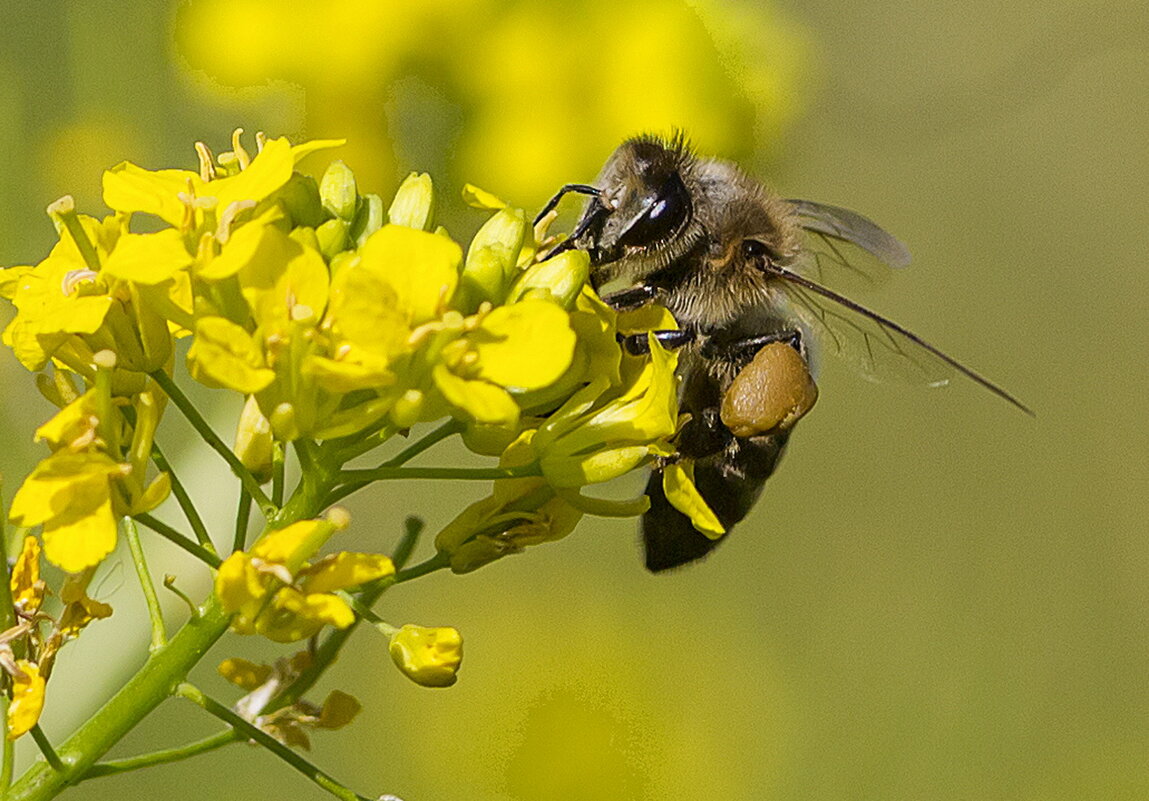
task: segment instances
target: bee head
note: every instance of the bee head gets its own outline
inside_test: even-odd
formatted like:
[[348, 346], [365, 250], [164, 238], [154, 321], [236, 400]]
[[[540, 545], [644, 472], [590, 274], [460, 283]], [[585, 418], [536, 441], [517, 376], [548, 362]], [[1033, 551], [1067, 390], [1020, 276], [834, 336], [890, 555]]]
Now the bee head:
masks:
[[629, 139], [618, 147], [604, 166], [597, 182], [600, 194], [590, 201], [579, 224], [579, 236], [575, 246], [587, 249], [595, 266], [611, 264], [614, 274], [639, 275], [656, 270], [680, 256], [693, 237], [688, 236], [694, 210], [689, 184], [695, 160], [681, 135], [669, 140], [646, 136]]

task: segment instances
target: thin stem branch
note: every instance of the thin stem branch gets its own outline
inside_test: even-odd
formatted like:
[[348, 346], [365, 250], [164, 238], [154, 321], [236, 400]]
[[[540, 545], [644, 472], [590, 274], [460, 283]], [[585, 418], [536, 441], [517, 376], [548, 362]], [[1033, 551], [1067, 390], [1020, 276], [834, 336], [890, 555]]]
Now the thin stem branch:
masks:
[[252, 499], [245, 489], [241, 488], [236, 517], [232, 546], [232, 552], [242, 550], [246, 543], [252, 503]]
[[233, 452], [214, 431], [187, 397], [163, 370], [155, 370], [149, 374], [164, 391], [176, 406], [209, 446], [213, 448], [227, 463], [260, 508], [265, 517], [270, 517], [275, 514], [277, 508], [263, 492], [256, 479]]
[[33, 739], [51, 768], [58, 773], [65, 772], [65, 767], [60, 758], [43, 731], [38, 722], [30, 730]]
[[282, 506], [285, 489], [285, 471], [286, 453], [281, 442], [276, 441], [273, 446], [272, 479], [272, 490], [271, 501], [277, 508]]
[[222, 561], [217, 554], [208, 551], [182, 534], [171, 526], [146, 513], [134, 515], [135, 520], [189, 553], [213, 568], [217, 568]]
[[404, 532], [391, 555], [392, 562], [397, 570], [402, 570], [412, 555], [425, 525], [423, 520], [414, 516], [409, 516], [404, 523]]
[[207, 696], [193, 685], [185, 682], [179, 685], [176, 690], [177, 695], [188, 699], [233, 728], [242, 736], [258, 743], [323, 789], [344, 801], [371, 801], [365, 797], [355, 793], [303, 757], [248, 721], [226, 706]]
[[[14, 765], [15, 743], [6, 736], [3, 736], [3, 762], [0, 768], [0, 798], [7, 798], [8, 791], [11, 786], [14, 772]], [[10, 701], [6, 693], [0, 693], [0, 709], [6, 722], [8, 718], [8, 709]]]
[[217, 749], [230, 744], [242, 741], [242, 737], [234, 730], [230, 728], [205, 738], [179, 747], [161, 750], [125, 759], [95, 763], [79, 780], [80, 781], [137, 770], [143, 768], [182, 760]]
[[205, 525], [191, 497], [157, 444], [153, 442], [152, 449], [152, 459], [158, 469], [168, 474], [172, 485], [172, 492], [192, 529], [200, 545], [215, 554], [216, 550]]
[[376, 481], [391, 480], [491, 480], [537, 476], [542, 475], [538, 463], [516, 467], [470, 468], [431, 467], [393, 467], [383, 466], [371, 469], [349, 469], [340, 471], [339, 475], [341, 483], [327, 498], [326, 504], [329, 505], [338, 501]]
[[447, 421], [421, 438], [412, 443], [393, 457], [382, 463], [379, 467], [396, 467], [404, 464], [439, 442], [463, 430], [465, 426], [459, 421], [452, 419]]
[[448, 567], [450, 563], [450, 555], [444, 552], [440, 552], [433, 557], [412, 567], [396, 572], [392, 582], [396, 584], [406, 582], [438, 570]]
[[124, 517], [124, 528], [133, 564], [145, 598], [151, 624], [151, 636], [150, 651], [153, 652], [164, 646], [167, 642], [166, 629], [160, 604], [148, 566], [135, 521], [130, 517]]

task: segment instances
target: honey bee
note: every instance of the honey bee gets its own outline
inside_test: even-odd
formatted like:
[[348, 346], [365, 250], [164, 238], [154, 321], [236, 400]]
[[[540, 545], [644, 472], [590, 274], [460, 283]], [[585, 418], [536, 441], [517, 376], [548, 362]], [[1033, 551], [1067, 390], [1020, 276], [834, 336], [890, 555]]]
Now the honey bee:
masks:
[[[679, 349], [680, 409], [690, 417], [677, 437], [677, 457], [693, 461], [696, 487], [727, 531], [747, 515], [783, 453], [794, 423], [817, 397], [799, 385], [808, 379], [813, 337], [821, 347], [846, 358], [865, 375], [880, 381], [893, 375], [936, 387], [961, 374], [1028, 414], [1033, 412], [1014, 396], [893, 321], [853, 301], [822, 283], [827, 272], [873, 280], [911, 260], [906, 246], [866, 217], [844, 208], [781, 197], [729, 161], [695, 156], [680, 134], [670, 140], [646, 135], [624, 141], [609, 158], [594, 185], [568, 184], [542, 209], [540, 220], [570, 191], [591, 196], [572, 233], [554, 250], [583, 249], [590, 255], [592, 285], [607, 290], [602, 299], [620, 311], [657, 301], [671, 311], [681, 328], [654, 333], [663, 346]], [[707, 555], [718, 542], [696, 530], [688, 517], [668, 503], [657, 466], [646, 487], [651, 504], [641, 523], [646, 565], [652, 572], [677, 567]], [[723, 406], [749, 408], [766, 401], [753, 397], [762, 380], [742, 380], [746, 367], [768, 358], [753, 369], [761, 376], [775, 372], [794, 385], [785, 389], [803, 401], [773, 427], [732, 427]], [[627, 351], [641, 355], [649, 346], [645, 335], [625, 338]], [[800, 369], [779, 369], [782, 345], [792, 349]], [[846, 257], [849, 248], [857, 248], [859, 257]]]

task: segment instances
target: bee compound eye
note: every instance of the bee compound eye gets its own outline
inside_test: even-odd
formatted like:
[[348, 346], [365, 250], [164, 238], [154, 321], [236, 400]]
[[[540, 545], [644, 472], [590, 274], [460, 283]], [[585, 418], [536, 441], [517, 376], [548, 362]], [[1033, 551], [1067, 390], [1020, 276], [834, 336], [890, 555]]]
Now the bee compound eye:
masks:
[[666, 180], [653, 201], [646, 209], [627, 229], [618, 240], [621, 244], [631, 247], [644, 247], [666, 240], [678, 230], [687, 219], [691, 207], [689, 195], [679, 175], [675, 173]]
[[743, 255], [747, 260], [756, 259], [761, 259], [772, 260], [774, 256], [772, 249], [767, 246], [764, 242], [756, 239], [747, 239], [742, 242], [742, 251]]

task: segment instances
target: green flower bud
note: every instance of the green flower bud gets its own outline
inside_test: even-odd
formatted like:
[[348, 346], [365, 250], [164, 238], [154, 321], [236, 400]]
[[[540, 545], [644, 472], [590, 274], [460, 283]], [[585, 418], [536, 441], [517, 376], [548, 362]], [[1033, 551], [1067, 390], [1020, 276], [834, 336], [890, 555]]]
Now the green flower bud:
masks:
[[484, 301], [500, 304], [504, 299], [507, 287], [517, 272], [516, 264], [527, 230], [525, 216], [522, 210], [507, 207], [495, 213], [477, 232], [470, 245], [461, 279], [462, 291], [462, 310], [473, 311]]
[[391, 223], [426, 231], [433, 231], [434, 197], [432, 181], [428, 173], [416, 173], [412, 172], [402, 183], [388, 211], [388, 218]]
[[336, 217], [349, 222], [355, 216], [358, 200], [358, 190], [354, 175], [350, 168], [340, 159], [332, 162], [323, 175], [319, 185], [319, 194], [324, 208]]
[[551, 300], [569, 310], [574, 304], [587, 280], [589, 269], [589, 256], [585, 251], [569, 250], [551, 259], [533, 265], [520, 275], [512, 287], [507, 298], [507, 304], [514, 303], [528, 297], [538, 297]]
[[385, 221], [382, 198], [374, 194], [368, 194], [361, 197], [358, 210], [351, 224], [350, 235], [357, 247], [362, 246], [369, 236], [381, 228]]
[[348, 244], [348, 223], [343, 219], [336, 217], [325, 222], [316, 229], [319, 250], [329, 262], [339, 253], [345, 250]]

